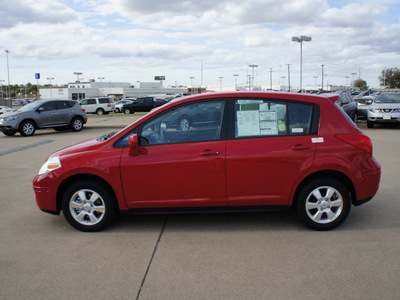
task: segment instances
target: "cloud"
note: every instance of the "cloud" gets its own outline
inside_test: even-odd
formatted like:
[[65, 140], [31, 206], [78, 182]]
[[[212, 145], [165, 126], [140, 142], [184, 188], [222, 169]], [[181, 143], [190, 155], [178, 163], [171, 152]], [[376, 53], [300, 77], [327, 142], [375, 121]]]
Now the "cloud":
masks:
[[0, 28], [10, 28], [22, 23], [49, 23], [53, 24], [70, 22], [79, 18], [79, 14], [65, 5], [54, 1], [46, 0], [16, 0], [10, 1], [4, 0], [0, 0], [0, 5], [1, 9], [0, 14]]

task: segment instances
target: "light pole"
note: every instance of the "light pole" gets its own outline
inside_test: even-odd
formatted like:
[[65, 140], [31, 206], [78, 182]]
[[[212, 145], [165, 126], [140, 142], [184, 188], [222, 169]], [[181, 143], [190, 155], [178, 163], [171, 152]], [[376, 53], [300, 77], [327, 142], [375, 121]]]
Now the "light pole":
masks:
[[[286, 76], [281, 76], [282, 80], [283, 78], [283, 83], [282, 87], [284, 88], [285, 84], [285, 80]], [[282, 90], [282, 89], [281, 88], [281, 90]]]
[[191, 89], [190, 87], [191, 91], [190, 94], [193, 94], [194, 92], [193, 85], [193, 81], [194, 77], [192, 76], [190, 77], [189, 77], [191, 81]]
[[288, 87], [289, 93], [291, 91], [290, 80], [290, 65], [292, 64], [287, 64], [288, 68]]
[[73, 74], [77, 76], [77, 81], [75, 82], [79, 82], [79, 76], [83, 74], [82, 72], [73, 72]]
[[322, 78], [321, 91], [323, 91], [324, 76], [324, 64], [320, 65], [322, 66]]
[[304, 92], [302, 90], [302, 47], [303, 41], [308, 42], [309, 42], [313, 39], [311, 37], [302, 35], [303, 36], [297, 37], [292, 37], [292, 41], [295, 42], [299, 42], [300, 44], [300, 92]]
[[270, 89], [272, 92], [272, 76], [273, 68], [270, 68]]
[[355, 73], [351, 73], [351, 74], [353, 78], [352, 77], [353, 81], [353, 85], [352, 83], [353, 87], [353, 90], [355, 88], [355, 84], [354, 77], [357, 73], [353, 72]]
[[348, 88], [348, 82], [349, 76], [345, 76], [346, 80], [346, 91]]
[[251, 68], [252, 68], [252, 85], [250, 85], [252, 91], [253, 89], [254, 91], [254, 69], [258, 67], [258, 65], [254, 64], [248, 66]]
[[220, 93], [222, 90], [222, 81], [223, 77], [219, 77], [220, 85]]
[[237, 77], [240, 75], [238, 74], [233, 74], [235, 83], [235, 91], [237, 91]]
[[[8, 81], [8, 95], [11, 99], [10, 83], [9, 67], [9, 60], [8, 56], [10, 52], [9, 50], [4, 50], [5, 54], [6, 52], [7, 58], [7, 65]], [[7, 94], [6, 92], [6, 96], [7, 98]]]
[[50, 81], [50, 97], [52, 100], [52, 82], [51, 81], [55, 79], [53, 77], [50, 77], [46, 79]]

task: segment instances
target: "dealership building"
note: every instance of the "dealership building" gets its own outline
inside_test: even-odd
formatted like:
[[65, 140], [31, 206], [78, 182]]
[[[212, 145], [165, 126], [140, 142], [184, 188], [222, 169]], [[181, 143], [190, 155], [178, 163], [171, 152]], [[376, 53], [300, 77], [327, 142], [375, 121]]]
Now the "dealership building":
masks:
[[170, 87], [166, 88], [162, 86], [162, 82], [137, 82], [133, 84], [128, 82], [96, 82], [94, 79], [87, 82], [76, 81], [65, 86], [61, 87], [43, 87], [39, 89], [40, 99], [44, 100], [51, 99], [59, 99], [66, 100], [70, 99], [75, 100], [80, 100], [85, 98], [100, 97], [106, 96], [115, 98], [117, 100], [129, 97], [157, 96], [161, 96], [183, 94], [188, 92], [188, 88], [184, 87], [176, 88]]

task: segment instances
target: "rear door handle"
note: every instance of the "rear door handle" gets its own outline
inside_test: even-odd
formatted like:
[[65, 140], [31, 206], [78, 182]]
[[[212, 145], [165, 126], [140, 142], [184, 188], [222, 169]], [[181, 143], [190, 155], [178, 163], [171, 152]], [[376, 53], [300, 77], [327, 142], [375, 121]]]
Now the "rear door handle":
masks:
[[200, 153], [201, 156], [206, 156], [219, 155], [219, 152], [217, 151], [215, 151], [208, 149]]
[[302, 144], [297, 144], [293, 146], [292, 145], [291, 149], [297, 151], [307, 150], [311, 148], [310, 146], [306, 146]]

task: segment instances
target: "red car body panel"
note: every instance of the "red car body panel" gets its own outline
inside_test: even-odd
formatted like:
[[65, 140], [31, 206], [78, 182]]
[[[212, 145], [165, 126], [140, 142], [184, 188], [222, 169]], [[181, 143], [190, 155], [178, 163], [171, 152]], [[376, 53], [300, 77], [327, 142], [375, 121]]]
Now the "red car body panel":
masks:
[[[106, 141], [100, 142], [94, 139], [63, 149], [50, 156], [60, 156], [61, 168], [46, 174], [36, 176], [33, 182], [37, 203], [42, 210], [53, 212], [60, 212], [58, 193], [63, 183], [76, 176], [88, 175], [97, 177], [109, 184], [115, 194], [120, 210], [141, 208], [184, 207], [211, 207], [277, 205], [291, 205], [297, 188], [307, 177], [322, 171], [332, 171], [340, 173], [347, 177], [354, 186], [356, 202], [373, 197], [378, 189], [380, 177], [380, 167], [371, 154], [340, 139], [336, 135], [358, 135], [365, 137], [359, 129], [349, 123], [350, 121], [333, 102], [335, 95], [329, 95], [328, 100], [318, 96], [286, 93], [242, 93], [238, 92], [205, 94], [174, 100], [155, 110], [124, 129]], [[130, 157], [128, 148], [115, 148], [115, 143], [142, 123], [176, 105], [204, 99], [229, 98], [243, 98], [255, 99], [276, 99], [302, 101], [319, 105], [320, 111], [318, 135], [309, 135], [228, 139], [191, 143], [140, 146], [140, 155]]]

